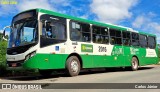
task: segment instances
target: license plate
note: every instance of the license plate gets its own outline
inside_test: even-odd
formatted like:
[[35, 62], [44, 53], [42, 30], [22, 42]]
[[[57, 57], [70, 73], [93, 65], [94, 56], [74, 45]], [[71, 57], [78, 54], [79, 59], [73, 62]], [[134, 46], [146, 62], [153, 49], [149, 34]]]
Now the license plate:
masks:
[[16, 67], [17, 65], [18, 64], [14, 63], [13, 62], [12, 67]]

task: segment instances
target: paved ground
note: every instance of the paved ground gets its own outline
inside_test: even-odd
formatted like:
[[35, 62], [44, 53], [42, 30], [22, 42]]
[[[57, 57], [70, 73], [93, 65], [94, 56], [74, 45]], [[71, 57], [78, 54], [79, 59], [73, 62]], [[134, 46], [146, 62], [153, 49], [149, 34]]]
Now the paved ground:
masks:
[[[129, 71], [121, 69], [113, 68], [115, 69], [110, 69], [107, 71], [106, 71], [103, 69], [96, 71], [84, 72], [79, 75], [80, 76], [72, 77], [66, 77], [66, 75], [62, 74], [58, 74], [50, 76], [50, 77], [34, 76], [30, 76], [12, 77], [2, 78], [0, 79], [0, 83], [44, 83], [48, 84], [44, 86], [47, 88], [52, 88], [55, 86], [47, 83], [159, 83], [160, 83], [160, 66], [158, 65], [152, 65], [150, 66], [146, 66], [141, 68], [137, 71]], [[95, 92], [116, 92], [129, 92], [127, 91], [134, 92], [160, 92], [160, 89], [133, 89], [135, 90], [127, 89], [54, 89], [46, 90], [42, 89], [44, 90], [30, 90], [30, 92], [37, 92], [35, 91], [44, 92], [51, 92], [49, 91], [56, 92], [58, 91], [63, 92], [84, 92], [88, 91]], [[23, 90], [1, 90], [0, 91], [10, 92], [19, 92]], [[28, 90], [24, 90], [24, 91], [28, 92]], [[121, 87], [122, 84], [120, 84]], [[97, 85], [98, 88], [98, 84]], [[59, 87], [61, 87], [60, 85]]]

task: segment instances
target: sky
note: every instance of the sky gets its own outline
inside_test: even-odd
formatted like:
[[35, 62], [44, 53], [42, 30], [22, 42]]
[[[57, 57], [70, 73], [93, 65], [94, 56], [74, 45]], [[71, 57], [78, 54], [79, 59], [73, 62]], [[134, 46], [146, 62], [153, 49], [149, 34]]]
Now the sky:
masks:
[[[0, 32], [2, 32], [3, 27], [10, 25], [12, 18], [18, 13], [22, 11], [34, 8], [41, 8], [46, 9], [73, 16], [101, 22], [105, 23], [109, 23], [122, 26], [128, 27], [138, 31], [145, 32], [158, 35], [157, 36], [157, 42], [160, 43], [160, 0], [6, 0], [9, 1], [15, 1], [18, 3], [16, 4], [4, 4], [0, 3]], [[3, 1], [5, 0], [0, 0], [0, 2]]]

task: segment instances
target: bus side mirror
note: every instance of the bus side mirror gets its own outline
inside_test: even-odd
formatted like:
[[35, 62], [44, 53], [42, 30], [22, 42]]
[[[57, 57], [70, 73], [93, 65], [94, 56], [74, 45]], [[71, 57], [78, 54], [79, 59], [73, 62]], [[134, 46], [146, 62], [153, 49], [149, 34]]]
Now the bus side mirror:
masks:
[[3, 30], [3, 37], [5, 37], [5, 30]]
[[4, 37], [6, 37], [6, 33], [5, 35], [6, 31], [6, 28], [11, 28], [11, 26], [7, 26], [3, 28], [3, 32], [2, 39], [4, 40], [8, 40]]

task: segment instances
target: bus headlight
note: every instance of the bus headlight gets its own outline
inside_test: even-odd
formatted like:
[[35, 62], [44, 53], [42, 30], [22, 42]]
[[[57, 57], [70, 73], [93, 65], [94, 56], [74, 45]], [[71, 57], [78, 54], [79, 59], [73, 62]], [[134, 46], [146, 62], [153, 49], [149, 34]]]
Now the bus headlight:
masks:
[[32, 57], [36, 55], [36, 51], [35, 51], [31, 53], [26, 56], [25, 61], [26, 61]]
[[30, 54], [30, 58], [34, 56], [35, 56], [36, 52], [35, 50], [34, 52], [33, 52]]

